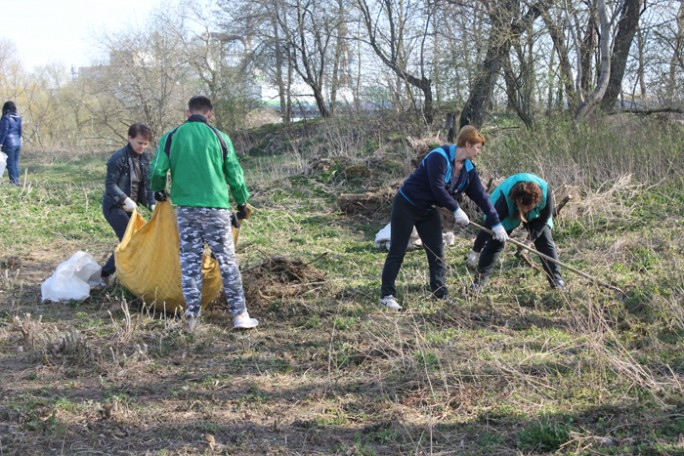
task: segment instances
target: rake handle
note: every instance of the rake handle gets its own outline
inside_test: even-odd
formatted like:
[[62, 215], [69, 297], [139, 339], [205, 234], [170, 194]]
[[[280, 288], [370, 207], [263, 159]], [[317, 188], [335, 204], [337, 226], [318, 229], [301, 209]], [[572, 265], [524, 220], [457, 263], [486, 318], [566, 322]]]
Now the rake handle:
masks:
[[[619, 292], [623, 295], [627, 294], [620, 288], [590, 275], [580, 270], [548, 256], [525, 244], [514, 239], [509, 238], [507, 242], [509, 242], [517, 246], [527, 250], [539, 256], [547, 261], [549, 261], [567, 269], [574, 273], [592, 281], [600, 285]], [[494, 235], [493, 231], [472, 221], [469, 224], [492, 235]]]

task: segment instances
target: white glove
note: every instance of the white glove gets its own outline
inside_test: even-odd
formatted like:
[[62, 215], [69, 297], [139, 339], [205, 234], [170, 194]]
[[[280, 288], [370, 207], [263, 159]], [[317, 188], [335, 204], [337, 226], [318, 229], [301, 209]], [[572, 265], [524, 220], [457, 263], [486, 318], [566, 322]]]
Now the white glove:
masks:
[[477, 266], [479, 261], [480, 253], [473, 250], [471, 250], [466, 260], [466, 266], [471, 269], [475, 269]]
[[503, 227], [501, 223], [500, 223], [492, 227], [493, 235], [494, 239], [495, 239], [500, 242], [504, 243], [508, 240], [508, 236], [506, 231], [504, 227]]
[[150, 212], [154, 212], [154, 210], [156, 206], [157, 205], [154, 204], [150, 205], [149, 210]]
[[470, 222], [468, 216], [460, 207], [455, 211], [453, 213], [455, 220], [456, 225], [462, 227], [466, 227]]
[[137, 204], [130, 198], [126, 197], [123, 203], [124, 210], [127, 212], [131, 212], [131, 213], [137, 208]]

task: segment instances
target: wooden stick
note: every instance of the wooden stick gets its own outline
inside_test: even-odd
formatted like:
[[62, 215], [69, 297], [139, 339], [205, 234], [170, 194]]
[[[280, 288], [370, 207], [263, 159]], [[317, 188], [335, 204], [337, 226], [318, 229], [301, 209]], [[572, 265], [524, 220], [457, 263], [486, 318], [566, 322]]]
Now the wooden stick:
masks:
[[[626, 293], [621, 289], [615, 286], [590, 275], [580, 270], [559, 261], [546, 255], [523, 243], [511, 238], [507, 241], [517, 246], [524, 248], [546, 260], [559, 265], [571, 271], [600, 285], [619, 292], [624, 296]], [[495, 234], [491, 230], [471, 221], [470, 224], [492, 235]]]
[[560, 203], [553, 207], [553, 217], [557, 217], [560, 212], [563, 208], [571, 199], [571, 195], [566, 195], [560, 202]]
[[519, 256], [517, 257], [535, 271], [538, 272], [543, 272], [541, 268], [536, 264], [532, 262], [526, 254], [526, 253], [522, 248], [518, 247], [517, 248], [516, 255]]

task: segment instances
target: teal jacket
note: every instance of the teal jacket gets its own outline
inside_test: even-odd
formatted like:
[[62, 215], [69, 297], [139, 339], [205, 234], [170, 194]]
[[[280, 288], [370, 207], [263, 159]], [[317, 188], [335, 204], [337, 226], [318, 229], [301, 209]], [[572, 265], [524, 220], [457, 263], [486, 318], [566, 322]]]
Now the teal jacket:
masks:
[[536, 240], [539, 236], [545, 225], [553, 227], [552, 217], [553, 207], [553, 200], [551, 191], [548, 183], [536, 175], [528, 173], [521, 173], [510, 176], [506, 179], [491, 193], [490, 198], [499, 216], [501, 222], [505, 229], [510, 232], [522, 223], [514, 200], [510, 196], [511, 191], [515, 185], [521, 182], [532, 182], [538, 185], [542, 192], [542, 199], [533, 210], [526, 214], [527, 222], [526, 227], [530, 233], [531, 239]]
[[203, 115], [191, 115], [185, 123], [163, 135], [151, 164], [150, 179], [152, 191], [165, 191], [167, 180], [167, 171], [170, 170], [171, 180], [170, 196], [173, 203], [180, 206], [204, 207], [230, 209], [230, 193], [237, 205], [245, 204], [250, 195], [245, 183], [243, 171], [239, 163], [230, 138], [224, 133], [210, 126]]

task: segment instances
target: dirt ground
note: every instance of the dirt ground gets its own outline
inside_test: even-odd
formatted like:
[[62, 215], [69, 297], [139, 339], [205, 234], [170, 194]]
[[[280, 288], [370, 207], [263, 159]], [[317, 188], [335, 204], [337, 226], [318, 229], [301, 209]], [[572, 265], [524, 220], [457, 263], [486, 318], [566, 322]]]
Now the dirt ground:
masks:
[[[241, 333], [230, 329], [230, 320], [223, 309], [209, 309], [195, 334], [182, 332], [181, 322], [167, 316], [146, 314], [139, 303], [118, 286], [91, 290], [91, 298], [81, 303], [42, 303], [39, 287], [59, 263], [73, 253], [73, 246], [65, 245], [49, 251], [32, 253], [18, 258], [3, 256], [2, 312], [8, 321], [0, 327], [2, 382], [0, 390], [0, 454], [333, 454], [350, 447], [353, 455], [355, 436], [366, 431], [351, 421], [340, 423], [332, 434], [320, 417], [330, 416], [334, 424], [338, 407], [360, 412], [381, 393], [381, 384], [360, 378], [350, 381], [330, 368], [325, 340], [316, 340], [321, 334], [297, 334], [297, 347], [292, 346], [294, 329], [286, 322], [278, 323], [278, 315], [310, 312], [309, 308], [272, 310], [255, 306], [251, 312], [267, 321], [267, 329]], [[276, 292], [280, 280], [282, 292], [291, 294], [290, 283], [306, 281], [283, 278], [283, 265], [301, 276], [307, 276], [304, 267], [277, 259], [270, 261], [280, 267], [269, 268], [267, 263], [252, 270], [259, 275], [259, 293]], [[245, 277], [247, 291], [256, 294], [249, 273]], [[374, 454], [384, 454], [380, 444]], [[322, 279], [314, 273], [310, 280]], [[387, 419], [397, 412], [387, 411]]]

